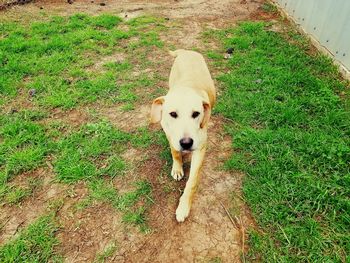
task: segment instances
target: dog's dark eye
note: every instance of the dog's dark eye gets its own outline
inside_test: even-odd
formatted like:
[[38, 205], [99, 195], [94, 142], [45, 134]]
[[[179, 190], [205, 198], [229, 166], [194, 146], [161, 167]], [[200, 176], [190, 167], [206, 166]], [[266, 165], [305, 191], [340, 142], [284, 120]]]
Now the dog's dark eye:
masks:
[[195, 118], [199, 116], [200, 114], [200, 112], [196, 111], [192, 113], [192, 118]]
[[171, 112], [169, 113], [171, 117], [176, 118], [178, 117], [176, 116], [178, 116], [176, 112]]

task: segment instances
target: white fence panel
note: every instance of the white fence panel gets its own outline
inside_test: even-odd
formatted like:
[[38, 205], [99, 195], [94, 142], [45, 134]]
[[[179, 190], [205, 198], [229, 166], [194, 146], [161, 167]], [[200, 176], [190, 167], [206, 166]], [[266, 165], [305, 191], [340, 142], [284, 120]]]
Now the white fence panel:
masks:
[[275, 0], [275, 2], [291, 16], [297, 24], [299, 24], [306, 32], [314, 37], [323, 46], [330, 52], [333, 57], [350, 70], [350, 0]]

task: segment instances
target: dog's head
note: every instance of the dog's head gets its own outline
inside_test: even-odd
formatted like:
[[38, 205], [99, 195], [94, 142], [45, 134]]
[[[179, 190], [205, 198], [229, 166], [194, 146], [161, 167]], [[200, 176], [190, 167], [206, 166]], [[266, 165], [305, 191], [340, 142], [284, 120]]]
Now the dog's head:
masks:
[[206, 141], [207, 131], [207, 125], [211, 113], [211, 109], [208, 97], [206, 93], [200, 94], [190, 89], [176, 89], [175, 91], [171, 91], [165, 96], [159, 97], [153, 101], [151, 112], [151, 122], [156, 123], [160, 121], [163, 129], [166, 134], [169, 141], [173, 148], [178, 151], [187, 152], [201, 148]]

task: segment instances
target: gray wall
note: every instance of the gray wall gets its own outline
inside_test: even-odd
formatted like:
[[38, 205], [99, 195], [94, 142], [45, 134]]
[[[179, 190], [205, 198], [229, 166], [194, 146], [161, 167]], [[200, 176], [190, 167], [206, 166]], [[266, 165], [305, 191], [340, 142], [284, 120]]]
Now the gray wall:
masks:
[[311, 35], [324, 47], [330, 52], [332, 56], [349, 70], [350, 70], [350, 0], [274, 0], [282, 9], [292, 17], [294, 21], [302, 27], [307, 33]]

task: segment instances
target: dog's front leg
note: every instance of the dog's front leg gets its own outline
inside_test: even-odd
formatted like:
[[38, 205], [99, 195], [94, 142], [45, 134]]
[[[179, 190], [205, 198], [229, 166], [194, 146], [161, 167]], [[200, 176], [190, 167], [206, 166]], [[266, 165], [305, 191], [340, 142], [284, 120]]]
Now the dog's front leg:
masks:
[[206, 148], [204, 146], [201, 150], [197, 150], [192, 153], [191, 166], [189, 177], [189, 178], [187, 182], [183, 193], [180, 199], [178, 207], [176, 210], [176, 218], [178, 222], [183, 222], [189, 214], [191, 206], [192, 200], [199, 178], [199, 171], [201, 167], [204, 157]]
[[173, 162], [171, 174], [174, 179], [178, 181], [182, 179], [184, 175], [183, 166], [182, 156], [181, 152], [177, 151], [171, 146], [171, 151]]

